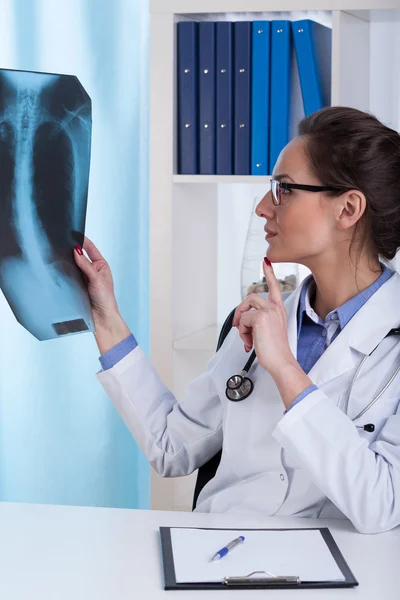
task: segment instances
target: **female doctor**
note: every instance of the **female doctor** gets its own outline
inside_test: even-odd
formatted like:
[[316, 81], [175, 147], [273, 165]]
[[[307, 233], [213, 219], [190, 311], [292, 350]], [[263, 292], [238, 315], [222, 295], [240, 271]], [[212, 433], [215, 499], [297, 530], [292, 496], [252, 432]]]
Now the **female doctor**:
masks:
[[[103, 368], [98, 378], [152, 466], [163, 476], [189, 475], [223, 448], [220, 465], [214, 478], [200, 492], [196, 510], [204, 512], [257, 512], [269, 515], [293, 515], [301, 517], [349, 518], [360, 533], [384, 532], [400, 524], [400, 374], [393, 377], [400, 363], [399, 336], [386, 334], [400, 324], [400, 276], [380, 261], [393, 259], [400, 244], [400, 136], [371, 115], [349, 108], [337, 107], [320, 110], [301, 122], [298, 136], [285, 147], [276, 163], [271, 187], [255, 211], [264, 220], [268, 247], [264, 270], [269, 289], [268, 297], [252, 293], [237, 307], [233, 327], [219, 351], [208, 362], [205, 372], [189, 385], [185, 401], [180, 404], [162, 382], [119, 314], [109, 266], [91, 241], [85, 239], [86, 258], [80, 247], [75, 248], [75, 260], [87, 278]], [[284, 302], [270, 262], [295, 262], [307, 266], [312, 272]], [[227, 379], [241, 372], [253, 348], [257, 357], [248, 374], [255, 388], [244, 401], [232, 402], [226, 395]]]

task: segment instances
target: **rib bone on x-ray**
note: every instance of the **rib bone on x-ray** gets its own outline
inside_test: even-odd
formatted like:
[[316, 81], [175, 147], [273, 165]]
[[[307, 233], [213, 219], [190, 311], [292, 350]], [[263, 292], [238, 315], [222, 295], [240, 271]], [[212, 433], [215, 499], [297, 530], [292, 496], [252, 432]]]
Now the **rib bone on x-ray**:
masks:
[[0, 69], [0, 286], [17, 320], [24, 327], [40, 341], [94, 329], [89, 301], [83, 276], [73, 261], [73, 246], [83, 243], [86, 214], [91, 144], [91, 100], [76, 77], [72, 76]]

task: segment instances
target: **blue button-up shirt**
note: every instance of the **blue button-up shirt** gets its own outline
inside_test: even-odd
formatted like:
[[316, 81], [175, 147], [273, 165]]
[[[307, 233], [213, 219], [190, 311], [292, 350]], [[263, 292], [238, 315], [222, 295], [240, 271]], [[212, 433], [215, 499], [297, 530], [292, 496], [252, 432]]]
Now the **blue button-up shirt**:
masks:
[[[326, 349], [333, 341], [356, 313], [379, 288], [393, 275], [393, 271], [381, 263], [383, 271], [377, 280], [366, 289], [333, 311], [329, 312], [324, 321], [318, 316], [312, 308], [310, 302], [315, 291], [315, 282], [312, 276], [307, 284], [303, 286], [300, 297], [297, 319], [298, 327], [297, 360], [304, 372], [308, 373]], [[317, 389], [316, 385], [311, 385], [302, 392], [292, 403], [289, 410], [309, 394]]]
[[[301, 291], [297, 317], [298, 327], [297, 360], [304, 372], [308, 373], [326, 349], [338, 335], [356, 313], [379, 288], [393, 275], [393, 271], [381, 263], [383, 271], [379, 278], [365, 290], [328, 314], [324, 322], [312, 309], [310, 301], [315, 291], [315, 281], [311, 275], [308, 282], [303, 287]], [[130, 336], [108, 351], [100, 357], [101, 365], [104, 370], [110, 369], [138, 345], [132, 333]], [[293, 402], [289, 410], [308, 395], [317, 389], [316, 385], [311, 385], [302, 392]]]

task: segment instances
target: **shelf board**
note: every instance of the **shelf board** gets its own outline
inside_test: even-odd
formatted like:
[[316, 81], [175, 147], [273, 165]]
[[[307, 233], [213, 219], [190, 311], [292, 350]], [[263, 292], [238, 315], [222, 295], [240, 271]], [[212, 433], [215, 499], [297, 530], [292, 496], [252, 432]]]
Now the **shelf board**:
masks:
[[215, 351], [221, 325], [216, 324], [184, 337], [178, 339], [173, 342], [173, 348], [176, 350], [200, 350]]
[[312, 10], [317, 11], [327, 11], [331, 10], [354, 11], [366, 10], [399, 9], [398, 0], [310, 0], [306, 3], [302, 0], [282, 0], [279, 4], [274, 0], [249, 0], [245, 3], [241, 0], [151, 0], [150, 5], [150, 10], [151, 14], [178, 14], [187, 15], [195, 13], [201, 14], [226, 13], [254, 13], [298, 11]]
[[271, 176], [260, 176], [254, 175], [244, 176], [204, 175], [173, 175], [173, 182], [185, 184], [190, 183], [194, 184], [205, 183], [231, 184], [234, 183], [247, 183], [256, 184], [269, 183]]

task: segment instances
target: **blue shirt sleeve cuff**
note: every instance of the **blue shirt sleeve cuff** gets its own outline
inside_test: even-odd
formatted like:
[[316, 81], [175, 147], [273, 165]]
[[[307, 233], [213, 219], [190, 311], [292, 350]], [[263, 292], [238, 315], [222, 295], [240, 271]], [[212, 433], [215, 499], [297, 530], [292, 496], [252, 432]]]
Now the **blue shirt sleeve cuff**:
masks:
[[121, 360], [135, 348], [138, 344], [133, 334], [131, 334], [118, 344], [100, 356], [99, 360], [104, 371], [110, 369]]
[[315, 391], [319, 388], [314, 384], [305, 389], [305, 390], [298, 395], [289, 408], [284, 414], [285, 414], [298, 403], [314, 391]]

